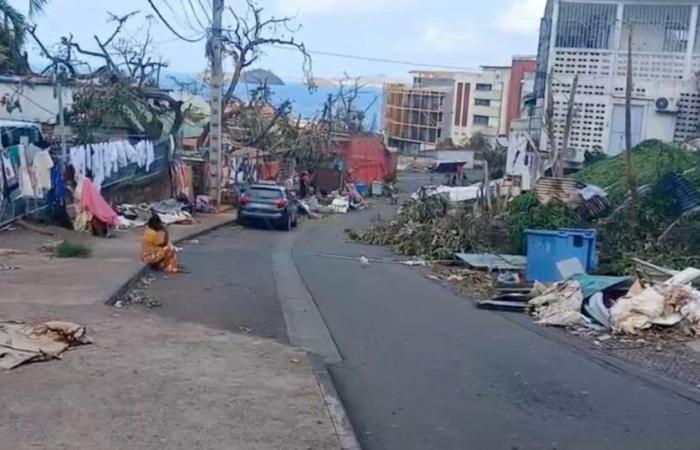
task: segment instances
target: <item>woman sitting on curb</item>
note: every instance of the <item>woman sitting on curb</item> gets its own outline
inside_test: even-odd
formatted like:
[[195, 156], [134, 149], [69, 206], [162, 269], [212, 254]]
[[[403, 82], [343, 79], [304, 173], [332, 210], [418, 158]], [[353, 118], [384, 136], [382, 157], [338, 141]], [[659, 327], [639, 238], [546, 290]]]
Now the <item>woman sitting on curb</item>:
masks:
[[169, 242], [169, 236], [159, 216], [154, 213], [149, 220], [142, 239], [142, 249], [141, 260], [155, 269], [170, 273], [175, 273], [180, 271], [178, 265], [177, 251], [176, 247]]

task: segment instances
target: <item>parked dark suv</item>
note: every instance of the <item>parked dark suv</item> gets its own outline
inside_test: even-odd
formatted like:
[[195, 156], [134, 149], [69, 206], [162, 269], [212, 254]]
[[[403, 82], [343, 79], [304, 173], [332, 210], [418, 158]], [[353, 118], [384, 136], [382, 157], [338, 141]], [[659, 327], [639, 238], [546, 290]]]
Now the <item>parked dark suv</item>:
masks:
[[239, 200], [238, 219], [239, 224], [244, 225], [254, 220], [267, 223], [271, 223], [275, 226], [288, 231], [297, 225], [297, 204], [292, 194], [288, 192], [285, 187], [274, 184], [255, 184], [247, 188], [242, 194]]

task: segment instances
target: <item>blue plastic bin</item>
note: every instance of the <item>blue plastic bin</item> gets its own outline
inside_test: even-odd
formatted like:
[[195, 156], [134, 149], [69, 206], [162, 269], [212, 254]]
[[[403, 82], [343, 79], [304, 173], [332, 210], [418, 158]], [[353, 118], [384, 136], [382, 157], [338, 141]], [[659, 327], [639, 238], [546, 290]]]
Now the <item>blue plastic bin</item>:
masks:
[[356, 182], [355, 187], [359, 194], [364, 197], [367, 197], [369, 193], [369, 189], [366, 183], [357, 183]]
[[596, 230], [588, 229], [561, 229], [559, 230], [525, 230], [527, 246], [527, 254], [526, 276], [529, 281], [554, 282], [563, 280], [556, 263], [576, 257], [588, 274], [597, 267], [598, 261], [596, 251]]

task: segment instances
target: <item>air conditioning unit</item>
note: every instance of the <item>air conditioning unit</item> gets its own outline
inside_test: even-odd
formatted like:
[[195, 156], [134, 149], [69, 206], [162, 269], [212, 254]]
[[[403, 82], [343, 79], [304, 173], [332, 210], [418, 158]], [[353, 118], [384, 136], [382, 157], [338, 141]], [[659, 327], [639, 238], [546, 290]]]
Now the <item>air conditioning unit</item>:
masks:
[[581, 162], [580, 157], [581, 153], [575, 148], [571, 147], [567, 147], [563, 152], [564, 160], [570, 162]]
[[660, 113], [675, 113], [679, 112], [679, 103], [677, 99], [672, 97], [658, 97], [655, 102], [656, 111]]

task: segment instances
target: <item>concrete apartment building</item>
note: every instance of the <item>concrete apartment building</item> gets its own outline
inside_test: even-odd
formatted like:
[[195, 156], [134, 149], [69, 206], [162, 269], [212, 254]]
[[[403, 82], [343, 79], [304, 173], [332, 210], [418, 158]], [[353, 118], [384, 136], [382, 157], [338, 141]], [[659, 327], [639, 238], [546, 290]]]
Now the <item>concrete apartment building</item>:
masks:
[[[612, 1], [590, 0], [549, 0], [542, 20], [535, 91], [540, 116], [548, 97], [548, 89], [552, 90], [554, 105], [554, 134], [561, 149], [569, 94], [575, 73], [580, 75], [576, 95], [574, 120], [565, 156], [572, 167], [581, 162], [586, 150], [599, 150], [611, 155], [619, 154], [625, 147], [625, 91], [628, 57], [628, 37], [632, 32], [633, 90], [632, 128], [634, 144], [649, 139], [680, 142], [697, 135], [700, 122], [700, 94], [698, 86], [698, 76], [700, 69], [700, 28], [697, 23], [700, 0], [626, 0]], [[546, 132], [537, 130], [541, 148], [546, 148]]]
[[477, 132], [495, 138], [506, 134], [511, 120], [519, 116], [523, 88], [522, 81], [527, 72], [535, 72], [535, 58], [515, 58], [512, 66], [484, 66], [480, 71], [466, 72], [415, 71], [413, 84], [390, 83], [384, 85], [383, 129], [389, 145], [410, 153], [434, 149], [439, 142], [449, 139], [456, 144], [461, 144]]

